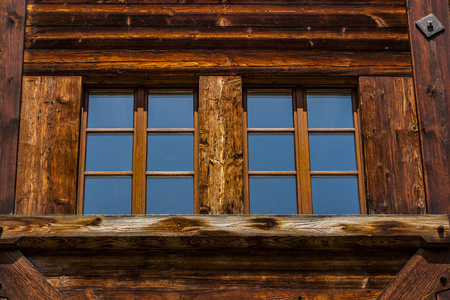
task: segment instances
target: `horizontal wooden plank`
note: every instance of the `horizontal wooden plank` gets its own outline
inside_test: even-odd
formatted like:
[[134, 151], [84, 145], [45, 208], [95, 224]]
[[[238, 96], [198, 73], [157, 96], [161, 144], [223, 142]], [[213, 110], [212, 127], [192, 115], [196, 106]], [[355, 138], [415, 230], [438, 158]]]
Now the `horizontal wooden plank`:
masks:
[[101, 49], [128, 49], [132, 50], [151, 49], [246, 49], [261, 50], [282, 50], [286, 49], [311, 50], [381, 50], [409, 51], [409, 42], [407, 28], [348, 28], [284, 27], [279, 29], [268, 27], [223, 27], [201, 28], [161, 27], [86, 27], [82, 28], [62, 27], [32, 27], [28, 26], [26, 32], [26, 49], [88, 49], [92, 50]]
[[231, 4], [260, 4], [299, 5], [373, 5], [381, 5], [404, 6], [405, 4], [403, 0], [348, 0], [343, 3], [342, 0], [28, 0], [28, 4], [96, 4], [94, 3], [103, 4], [224, 4], [222, 5]]
[[188, 289], [192, 290], [245, 289], [301, 289], [337, 289], [341, 288], [358, 289], [381, 289], [388, 284], [414, 253], [415, 249], [392, 248], [374, 249], [351, 249], [344, 251], [335, 251], [312, 249], [283, 249], [279, 250], [267, 249], [197, 249], [124, 251], [97, 250], [43, 251], [23, 252], [56, 289], [74, 289], [78, 288], [91, 289], [163, 289], [167, 290]]
[[6, 216], [0, 216], [3, 232], [0, 243], [8, 246], [15, 245], [22, 248], [141, 248], [186, 248], [261, 247], [290, 248], [294, 247], [339, 248], [362, 246], [399, 247], [446, 246], [450, 243], [449, 223], [447, 215], [403, 216], [260, 216], [228, 216], [224, 215], [212, 216], [36, 216]]
[[187, 289], [175, 290], [129, 290], [125, 289], [119, 290], [109, 290], [99, 289], [86, 291], [88, 290], [62, 290], [60, 294], [69, 299], [86, 300], [94, 298], [95, 299], [122, 299], [126, 300], [145, 299], [163, 300], [168, 299], [184, 299], [188, 300], [193, 299], [205, 300], [224, 299], [240, 299], [244, 300], [257, 299], [263, 300], [280, 299], [324, 300], [353, 299], [367, 300], [376, 299], [382, 290], [368, 289], [267, 289], [259, 289], [255, 290], [243, 289], [229, 289], [217, 291], [205, 290], [191, 290]]
[[410, 53], [404, 52], [377, 52], [367, 51], [363, 52], [329, 51], [241, 51], [237, 50], [217, 51], [198, 50], [194, 51], [112, 51], [26, 50], [24, 56], [24, 72], [28, 75], [39, 74], [92, 75], [96, 74], [121, 75], [136, 75], [144, 73], [172, 75], [184, 75], [188, 73], [192, 75], [229, 75], [245, 73], [256, 75], [261, 74], [282, 75], [290, 74], [311, 76], [318, 75], [333, 75], [348, 76], [371, 75], [411, 75], [411, 60]]
[[197, 27], [218, 26], [222, 27], [235, 26], [274, 26], [349, 27], [357, 27], [361, 28], [374, 27], [407, 27], [406, 11], [405, 7], [385, 6], [349, 6], [331, 5], [327, 6], [295, 5], [222, 5], [207, 4], [203, 5], [193, 4], [173, 5], [159, 4], [41, 4], [28, 4], [27, 9], [27, 25], [64, 27], [73, 26], [123, 26], [130, 27], [153, 26], [178, 26]]

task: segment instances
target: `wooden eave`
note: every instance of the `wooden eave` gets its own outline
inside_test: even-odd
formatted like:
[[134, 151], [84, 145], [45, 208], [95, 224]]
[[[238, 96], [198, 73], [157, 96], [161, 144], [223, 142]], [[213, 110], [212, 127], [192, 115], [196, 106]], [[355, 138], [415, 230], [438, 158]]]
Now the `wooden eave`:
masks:
[[303, 249], [308, 248], [333, 249], [365, 247], [394, 247], [398, 248], [441, 247], [450, 247], [450, 231], [448, 215], [394, 215], [322, 216], [300, 215], [227, 215], [201, 216], [195, 215], [163, 216], [111, 216], [107, 215], [61, 216], [23, 216], [1, 215], [0, 220], [1, 231], [0, 248], [37, 249], [142, 249], [243, 248], [262, 248]]

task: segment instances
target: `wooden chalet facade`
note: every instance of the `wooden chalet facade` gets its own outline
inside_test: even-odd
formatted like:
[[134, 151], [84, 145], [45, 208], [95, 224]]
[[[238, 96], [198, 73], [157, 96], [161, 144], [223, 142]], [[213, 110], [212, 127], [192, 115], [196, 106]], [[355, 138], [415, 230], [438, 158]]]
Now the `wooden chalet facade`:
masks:
[[[415, 299], [450, 299], [450, 69], [449, 0], [31, 0], [0, 0], [0, 299]], [[297, 129], [306, 124], [304, 108], [298, 100], [294, 108], [295, 129], [284, 130], [295, 133], [297, 172], [285, 173], [297, 177], [298, 215], [249, 214], [249, 177], [245, 94], [248, 88], [291, 88], [301, 99], [305, 89], [348, 89], [355, 100], [356, 157], [359, 169], [350, 174], [358, 179], [360, 215], [313, 215], [308, 148], [308, 134]], [[124, 174], [132, 178], [131, 215], [83, 215], [84, 177], [92, 173], [84, 170], [86, 129], [86, 90], [126, 88], [135, 91], [137, 99], [147, 88], [166, 89], [190, 88], [196, 92], [195, 120], [192, 131], [194, 142], [194, 168], [187, 173], [194, 182], [192, 215], [146, 215], [145, 199], [147, 178], [145, 147], [147, 135], [147, 107], [138, 104], [134, 111], [134, 132], [133, 170]], [[445, 30], [427, 39], [415, 23], [433, 12]]]

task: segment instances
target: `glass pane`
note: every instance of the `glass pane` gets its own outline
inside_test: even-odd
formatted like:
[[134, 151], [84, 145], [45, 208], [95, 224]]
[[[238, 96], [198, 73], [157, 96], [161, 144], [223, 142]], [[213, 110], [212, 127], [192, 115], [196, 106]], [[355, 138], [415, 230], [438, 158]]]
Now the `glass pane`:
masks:
[[193, 171], [193, 134], [148, 134], [148, 148], [147, 171]]
[[85, 181], [84, 210], [84, 214], [131, 214], [131, 184], [132, 180], [131, 177], [100, 177], [86, 176]]
[[132, 171], [132, 161], [133, 139], [133, 135], [130, 133], [88, 133], [87, 136], [86, 165], [86, 171]]
[[295, 171], [294, 135], [290, 133], [282, 134], [270, 134], [250, 133], [248, 136], [249, 160], [249, 171]]
[[175, 92], [150, 92], [148, 98], [149, 101], [148, 106], [148, 128], [193, 128], [193, 92], [186, 91]]
[[317, 176], [312, 176], [311, 179], [312, 190], [313, 210], [313, 214], [360, 214], [357, 176], [329, 176], [325, 177]]
[[355, 142], [353, 133], [310, 133], [309, 137], [310, 153], [311, 171], [356, 171], [356, 165]]
[[353, 116], [351, 92], [349, 91], [319, 91], [315, 92], [307, 92], [307, 102], [308, 124], [309, 128], [353, 128]]
[[292, 96], [291, 92], [253, 92], [249, 91], [247, 94], [247, 106], [248, 128], [293, 128], [293, 115]]
[[133, 128], [134, 96], [134, 92], [90, 92], [89, 95], [88, 122], [88, 128]]
[[147, 214], [193, 214], [193, 177], [147, 177]]
[[297, 203], [296, 180], [296, 176], [284, 176], [270, 177], [250, 176], [249, 182], [250, 188], [250, 214], [297, 214]]

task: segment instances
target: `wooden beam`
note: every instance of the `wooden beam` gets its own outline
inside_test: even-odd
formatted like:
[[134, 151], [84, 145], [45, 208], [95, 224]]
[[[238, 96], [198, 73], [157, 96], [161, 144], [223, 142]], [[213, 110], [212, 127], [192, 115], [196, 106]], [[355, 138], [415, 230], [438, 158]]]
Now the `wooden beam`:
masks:
[[420, 249], [403, 268], [395, 278], [390, 283], [379, 297], [378, 300], [403, 299], [436, 299], [436, 293], [450, 288], [450, 281], [446, 278], [450, 278], [450, 252], [448, 249], [444, 250], [434, 249]]
[[23, 84], [23, 97], [22, 101], [18, 160], [15, 214], [75, 214], [78, 164], [78, 144], [81, 94], [82, 85], [81, 77], [41, 77], [24, 77]]
[[[425, 183], [428, 209], [428, 213], [450, 213], [450, 81], [450, 66], [448, 58], [450, 51], [450, 28], [449, 5], [447, 0], [407, 0], [411, 48], [413, 61], [414, 79], [420, 125], [420, 131], [424, 165]], [[445, 31], [428, 40], [416, 26], [415, 22], [430, 14], [434, 14], [445, 27]]]
[[62, 299], [58, 292], [54, 289], [46, 279], [28, 260], [20, 251], [16, 250], [0, 249], [0, 298], [5, 299], [42, 300]]
[[25, 20], [25, 0], [2, 0], [0, 3], [0, 104], [0, 213], [5, 214], [13, 213], [14, 209], [14, 197], [19, 129], [19, 119], [22, 67], [23, 59], [23, 51]]
[[370, 214], [420, 214], [426, 212], [425, 193], [419, 137], [416, 104], [412, 77], [361, 77], [359, 81], [359, 91], [361, 103], [361, 121], [364, 146], [364, 153], [366, 173], [366, 196]]
[[346, 76], [375, 75], [411, 75], [411, 63], [410, 52], [394, 52], [358, 51], [354, 52], [340, 51], [272, 51], [228, 50], [190, 50], [155, 51], [104, 50], [100, 51], [88, 50], [26, 50], [24, 58], [24, 71], [27, 75], [38, 74], [55, 75], [59, 74], [68, 75], [140, 75], [144, 74], [149, 75], [161, 74], [166, 75], [235, 75], [243, 73], [249, 73], [253, 75], [283, 75], [312, 76], [316, 75], [325, 76], [335, 75]]
[[244, 214], [244, 178], [243, 155], [243, 128], [242, 105], [242, 79], [238, 76], [201, 76], [199, 82], [199, 159], [199, 196], [200, 214]]
[[355, 247], [391, 247], [450, 246], [449, 220], [447, 215], [399, 216], [380, 215], [376, 216], [280, 216], [267, 215], [235, 216], [230, 215], [200, 216], [87, 216], [0, 216], [0, 223], [3, 228], [3, 234], [0, 240], [0, 245], [34, 249], [43, 248], [117, 249], [162, 248], [184, 249], [189, 248], [269, 247], [278, 248], [322, 248], [329, 249]]

